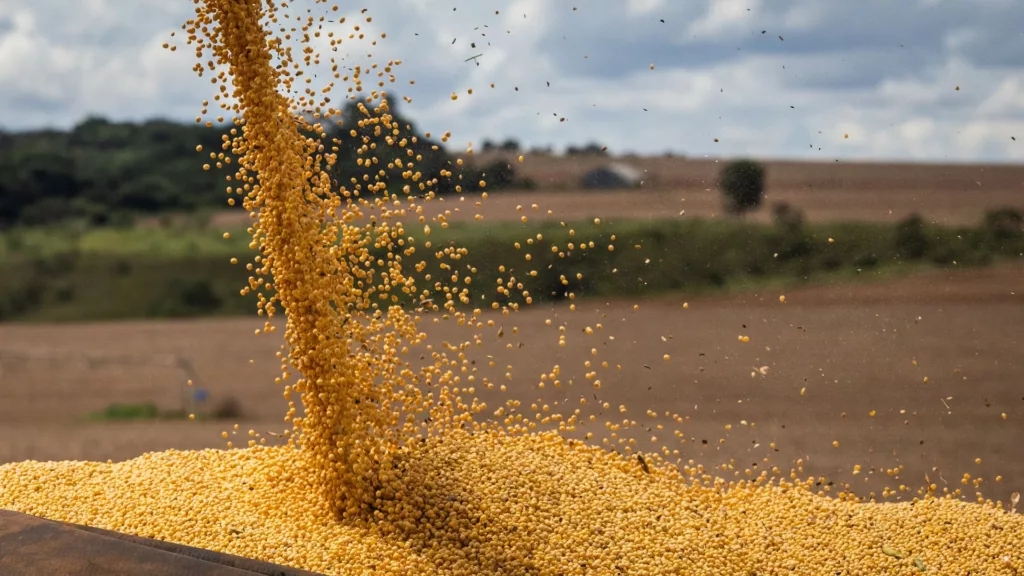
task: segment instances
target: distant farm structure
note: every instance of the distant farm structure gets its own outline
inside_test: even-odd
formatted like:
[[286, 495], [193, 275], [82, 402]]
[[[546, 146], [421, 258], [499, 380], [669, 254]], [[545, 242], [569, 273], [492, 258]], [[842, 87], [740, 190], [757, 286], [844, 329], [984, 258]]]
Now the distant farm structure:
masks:
[[580, 186], [585, 189], [618, 189], [639, 188], [643, 181], [643, 172], [635, 167], [621, 163], [611, 163], [593, 169], [583, 175], [580, 181]]

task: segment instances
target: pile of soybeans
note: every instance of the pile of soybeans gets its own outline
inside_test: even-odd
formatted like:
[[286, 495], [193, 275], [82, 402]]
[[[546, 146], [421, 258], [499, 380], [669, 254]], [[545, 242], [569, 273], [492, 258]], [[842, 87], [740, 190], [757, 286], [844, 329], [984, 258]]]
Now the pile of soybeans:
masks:
[[[1024, 569], [1024, 519], [992, 503], [974, 504], [925, 488], [912, 502], [873, 503], [844, 490], [833, 496], [815, 492], [815, 479], [773, 469], [722, 481], [668, 448], [642, 455], [628, 437], [633, 421], [596, 423], [601, 362], [597, 357], [585, 383], [595, 402], [527, 409], [514, 399], [495, 409], [477, 399], [476, 387], [494, 389], [497, 383], [476, 377], [471, 347], [499, 327], [485, 317], [509, 316], [529, 302], [529, 270], [498, 285], [495, 300], [479, 310], [466, 251], [452, 244], [431, 246], [423, 209], [441, 178], [459, 179], [461, 161], [435, 175], [420, 172], [416, 137], [390, 115], [387, 90], [400, 62], [344, 67], [313, 48], [367, 40], [365, 9], [343, 37], [326, 29], [343, 21], [335, 7], [297, 17], [264, 0], [196, 0], [196, 17], [183, 28], [200, 61], [195, 70], [217, 86], [216, 103], [235, 119], [220, 151], [207, 151], [212, 165], [232, 168], [228, 203], [240, 200], [252, 217], [253, 275], [243, 293], [257, 293], [267, 333], [278, 310], [286, 313], [280, 384], [290, 405], [281, 439], [250, 432], [249, 446], [223, 450], [151, 453], [126, 462], [24, 462], [0, 467], [0, 508], [230, 553], [328, 574], [715, 574], [1017, 574]], [[322, 124], [341, 114], [325, 95], [341, 92], [361, 103], [361, 117], [346, 142], [326, 138]], [[356, 146], [365, 177], [337, 183], [327, 175], [340, 146]], [[456, 322], [472, 333], [464, 343], [430, 344], [423, 329], [426, 320]], [[402, 182], [368, 175], [380, 165], [375, 152], [382, 144], [404, 151], [386, 167], [402, 170]], [[604, 444], [568, 439], [568, 431], [590, 439], [589, 425], [604, 434]], [[326, 82], [304, 71], [325, 63], [335, 76]], [[540, 383], [567, 387], [556, 366]], [[412, 236], [403, 221], [424, 229], [424, 235]]]

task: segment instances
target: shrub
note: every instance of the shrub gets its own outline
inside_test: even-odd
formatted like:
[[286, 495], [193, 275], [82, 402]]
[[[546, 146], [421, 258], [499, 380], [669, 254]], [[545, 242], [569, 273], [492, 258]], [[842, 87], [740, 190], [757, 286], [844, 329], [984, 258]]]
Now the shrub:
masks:
[[758, 207], [762, 203], [764, 186], [764, 169], [762, 165], [751, 160], [737, 160], [726, 165], [721, 173], [719, 185], [723, 193], [725, 210], [733, 214], [741, 215]]
[[913, 260], [922, 258], [928, 250], [929, 246], [929, 242], [924, 227], [924, 222], [920, 215], [914, 214], [903, 220], [897, 225], [896, 238], [896, 250], [899, 257], [904, 259]]
[[31, 259], [30, 266], [34, 273], [53, 279], [65, 276], [75, 268], [81, 258], [81, 252], [76, 248], [72, 248], [63, 250], [54, 254], [45, 256], [37, 256]]
[[[555, 257], [548, 249], [540, 252], [545, 255], [542, 261], [548, 261], [549, 265], [541, 269], [539, 277], [534, 285], [542, 297], [556, 301], [568, 298], [570, 292], [578, 294], [589, 287], [589, 275], [584, 275], [584, 279], [579, 279], [576, 274], [586, 262], [584, 257], [577, 252], [568, 254], [563, 258]], [[551, 244], [545, 243], [537, 243], [538, 249], [545, 248]]]
[[4, 234], [7, 250], [16, 253], [21, 251], [26, 247], [26, 242], [23, 230], [19, 228], [15, 228]]
[[520, 145], [518, 141], [514, 139], [506, 139], [501, 145], [501, 149], [506, 151], [515, 152], [519, 151]]
[[878, 265], [879, 261], [878, 255], [874, 253], [866, 253], [857, 257], [854, 262], [857, 267], [864, 268], [873, 268]]
[[773, 218], [777, 231], [775, 238], [775, 251], [779, 260], [783, 262], [808, 257], [812, 250], [812, 239], [809, 233], [805, 230], [803, 212], [787, 203], [782, 202], [772, 205]]
[[497, 190], [510, 187], [515, 183], [516, 178], [515, 171], [509, 163], [502, 161], [497, 161], [486, 166], [482, 174], [482, 179], [486, 181], [488, 189]]
[[10, 320], [20, 318], [33, 312], [43, 305], [43, 294], [46, 288], [46, 284], [42, 278], [35, 276], [29, 278], [13, 286], [0, 285], [0, 320]]
[[20, 223], [31, 226], [42, 226], [52, 224], [67, 219], [76, 215], [74, 207], [69, 204], [68, 199], [52, 197], [45, 197], [21, 209]]
[[135, 219], [132, 213], [126, 210], [115, 210], [108, 214], [103, 225], [115, 228], [126, 229], [133, 227], [135, 223]]
[[820, 259], [820, 268], [826, 271], [833, 271], [839, 269], [843, 263], [842, 257], [837, 254], [831, 253], [827, 253]]
[[159, 411], [156, 405], [152, 403], [142, 403], [140, 404], [111, 404], [101, 411], [90, 414], [88, 419], [102, 421], [121, 421], [144, 420], [153, 420], [159, 418]]
[[149, 314], [154, 317], [185, 317], [209, 315], [220, 311], [224, 303], [221, 297], [217, 294], [209, 280], [203, 280], [180, 281], [174, 281], [169, 284], [164, 292], [163, 297], [153, 302], [150, 307]]
[[230, 396], [220, 401], [214, 409], [211, 415], [213, 418], [221, 420], [228, 419], [237, 419], [242, 417], [242, 412], [241, 403], [234, 396]]
[[222, 303], [221, 299], [214, 291], [210, 283], [205, 280], [199, 280], [187, 284], [181, 287], [180, 298], [181, 304], [188, 310], [198, 313], [207, 313], [215, 311], [219, 309]]
[[998, 240], [1007, 240], [1015, 238], [1019, 238], [1024, 230], [1024, 215], [1019, 211], [1013, 208], [1006, 207], [987, 211], [985, 215], [983, 225], [992, 237]]
[[112, 275], [119, 277], [129, 276], [133, 270], [133, 266], [132, 262], [126, 259], [118, 259], [113, 262], [111, 267]]
[[57, 302], [66, 303], [71, 301], [74, 299], [76, 292], [76, 288], [74, 284], [69, 281], [65, 280], [55, 286], [54, 291], [54, 297]]
[[955, 248], [948, 244], [944, 244], [935, 250], [931, 257], [933, 263], [941, 265], [949, 265], [957, 259], [957, 252]]
[[774, 223], [781, 228], [788, 229], [798, 229], [802, 227], [804, 223], [804, 216], [803, 211], [785, 202], [778, 202], [773, 204], [772, 211]]
[[729, 272], [724, 266], [714, 265], [708, 262], [701, 274], [703, 280], [708, 284], [715, 287], [723, 287], [727, 282]]
[[503, 159], [488, 164], [481, 169], [469, 169], [465, 175], [462, 186], [467, 191], [479, 191], [484, 190], [477, 183], [482, 180], [486, 182], [486, 190], [495, 191], [512, 188], [528, 188], [535, 187], [535, 183], [527, 179], [521, 180], [517, 178], [515, 168]]

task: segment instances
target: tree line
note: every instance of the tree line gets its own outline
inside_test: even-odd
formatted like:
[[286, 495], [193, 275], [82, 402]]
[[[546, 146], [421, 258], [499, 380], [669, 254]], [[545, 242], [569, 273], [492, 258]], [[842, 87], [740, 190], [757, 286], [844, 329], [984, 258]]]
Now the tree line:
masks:
[[[0, 133], [0, 227], [46, 225], [77, 218], [96, 225], [117, 223], [140, 215], [226, 206], [226, 178], [233, 173], [233, 164], [221, 169], [202, 170], [210, 151], [221, 151], [226, 127], [153, 120], [139, 123], [115, 122], [92, 116], [69, 130], [44, 130]], [[387, 167], [411, 149], [420, 158], [415, 167], [428, 179], [438, 178], [431, 188], [438, 194], [478, 190], [480, 180], [486, 180], [488, 191], [532, 184], [517, 179], [513, 166], [501, 160], [482, 167], [460, 166], [442, 144], [425, 136], [392, 106], [392, 114], [401, 125], [411, 144], [405, 149], [386, 143], [386, 135], [376, 132], [372, 126], [358, 128], [355, 121], [363, 116], [352, 103], [343, 110], [343, 128], [332, 122], [325, 124], [325, 150], [336, 149], [337, 160], [330, 172], [332, 180], [351, 189], [353, 178], [358, 182], [379, 180], [391, 183], [402, 181], [402, 167]], [[364, 143], [363, 136], [376, 145], [377, 164], [360, 166], [358, 150]], [[402, 186], [391, 186], [388, 191], [395, 194]], [[349, 132], [354, 128], [359, 133], [354, 138]]]

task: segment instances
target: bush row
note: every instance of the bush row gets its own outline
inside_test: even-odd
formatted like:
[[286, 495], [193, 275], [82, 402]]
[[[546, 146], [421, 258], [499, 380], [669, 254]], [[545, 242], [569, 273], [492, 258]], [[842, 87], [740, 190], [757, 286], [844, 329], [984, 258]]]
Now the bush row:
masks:
[[[225, 206], [225, 177], [234, 174], [233, 165], [219, 167], [208, 155], [224, 150], [223, 134], [229, 126], [207, 126], [155, 120], [142, 123], [112, 122], [94, 116], [67, 131], [47, 130], [11, 133], [0, 130], [0, 227], [44, 225], [75, 220], [103, 226], [125, 224], [138, 216]], [[336, 185], [351, 188], [379, 181], [390, 182], [395, 190], [410, 182], [403, 177], [404, 168], [394, 165], [396, 159], [407, 159], [406, 152], [415, 152], [417, 170], [425, 174], [420, 183], [445, 172], [431, 189], [440, 194], [455, 192], [460, 185], [464, 191], [480, 190], [479, 181], [486, 180], [489, 191], [512, 187], [531, 188], [534, 183], [518, 178], [512, 165], [499, 161], [477, 168], [456, 165], [455, 158], [440, 142], [429, 140], [392, 104], [393, 120], [406, 128], [410, 143], [404, 148], [389, 144], [390, 132], [381, 135], [377, 124], [358, 127], [358, 121], [367, 118], [353, 102], [343, 109], [344, 128], [326, 121], [322, 143], [338, 162], [327, 171]], [[364, 164], [361, 150], [369, 144], [374, 148], [375, 162]]]
[[[765, 225], [732, 221], [682, 220], [593, 224], [501, 225], [485, 229], [454, 227], [416, 238], [417, 254], [406, 262], [426, 261], [431, 281], [419, 280], [437, 303], [445, 297], [443, 287], [435, 290], [435, 282], [452, 276], [439, 265], [446, 261], [464, 271], [469, 265], [477, 269], [469, 292], [473, 305], [524, 300], [516, 288], [508, 297], [497, 293], [497, 283], [515, 276], [538, 302], [575, 297], [639, 296], [672, 291], [698, 293], [769, 282], [810, 282], [822, 278], [922, 266], [982, 266], [998, 258], [1019, 258], [1024, 251], [1021, 215], [1011, 210], [992, 211], [977, 227], [949, 228], [933, 226], [914, 216], [896, 225], [861, 223], [805, 225], [796, 213], [777, 207], [775, 224]], [[223, 255], [113, 255], [66, 250], [55, 254], [9, 257], [0, 262], [0, 320], [85, 320], [246, 314], [255, 312], [255, 296], [241, 297], [238, 290], [247, 284], [248, 274], [241, 265], [231, 266]], [[458, 261], [436, 259], [436, 254], [451, 246], [468, 248], [468, 255]], [[421, 295], [398, 294], [398, 301], [418, 302]]]

